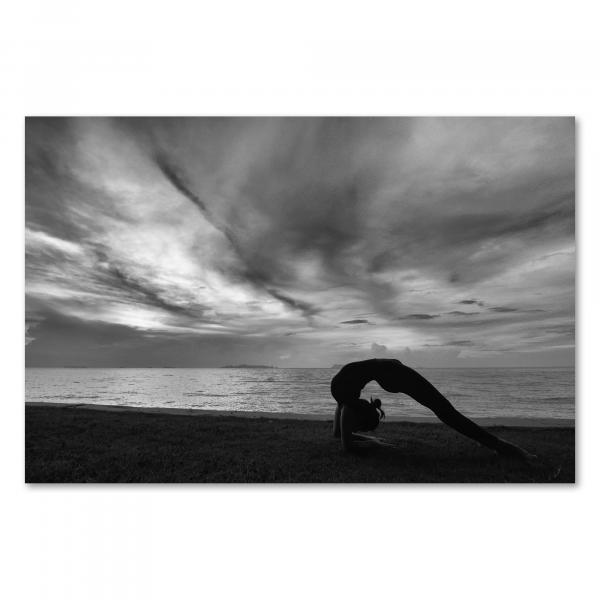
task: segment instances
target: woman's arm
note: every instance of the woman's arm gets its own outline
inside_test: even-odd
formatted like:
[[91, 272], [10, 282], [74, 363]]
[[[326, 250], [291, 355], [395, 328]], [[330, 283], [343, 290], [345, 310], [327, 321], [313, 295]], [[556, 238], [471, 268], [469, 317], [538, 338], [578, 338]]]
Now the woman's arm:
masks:
[[334, 416], [333, 429], [333, 433], [334, 437], [339, 438], [341, 435], [340, 416], [341, 412], [341, 408], [339, 404], [338, 404], [335, 411]]
[[362, 447], [385, 446], [390, 448], [394, 446], [375, 437], [356, 433], [353, 431], [358, 426], [359, 418], [355, 410], [350, 406], [345, 405], [341, 408], [340, 415], [340, 434], [342, 445], [342, 449], [347, 452]]
[[344, 405], [341, 410], [340, 425], [342, 447], [344, 451], [348, 451], [352, 449], [353, 445], [353, 439], [354, 413], [353, 409], [351, 407]]

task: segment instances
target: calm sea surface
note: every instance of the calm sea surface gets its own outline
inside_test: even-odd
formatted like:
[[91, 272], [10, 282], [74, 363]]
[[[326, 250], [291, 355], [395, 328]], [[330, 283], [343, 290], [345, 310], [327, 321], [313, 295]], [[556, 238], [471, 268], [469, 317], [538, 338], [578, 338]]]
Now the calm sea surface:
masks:
[[[286, 369], [44, 369], [28, 368], [26, 372], [26, 401], [122, 405], [131, 406], [314, 414], [332, 416], [335, 403], [329, 392], [329, 382], [338, 369], [306, 368]], [[518, 368], [512, 369], [419, 369], [463, 414], [474, 417], [559, 418], [573, 419], [575, 415], [575, 376], [573, 368], [543, 369]], [[363, 391], [363, 397], [380, 396], [387, 415], [394, 418], [432, 416], [431, 412], [404, 395], [387, 393], [371, 382]]]

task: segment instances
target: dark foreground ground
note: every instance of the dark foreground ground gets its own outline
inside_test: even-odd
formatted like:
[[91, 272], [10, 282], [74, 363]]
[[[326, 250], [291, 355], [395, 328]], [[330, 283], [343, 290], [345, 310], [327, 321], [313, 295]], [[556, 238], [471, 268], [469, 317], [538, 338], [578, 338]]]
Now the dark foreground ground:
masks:
[[50, 482], [272, 482], [401, 482], [430, 483], [575, 482], [575, 431], [571, 428], [490, 427], [491, 431], [537, 455], [540, 459], [536, 465], [530, 466], [500, 458], [441, 424], [383, 423], [377, 435], [396, 446], [368, 448], [354, 454], [342, 454], [339, 442], [331, 436], [331, 422], [240, 418], [225, 416], [188, 416], [184, 415], [106, 412], [69, 407], [50, 407], [28, 406], [26, 412], [25, 478], [27, 483]]

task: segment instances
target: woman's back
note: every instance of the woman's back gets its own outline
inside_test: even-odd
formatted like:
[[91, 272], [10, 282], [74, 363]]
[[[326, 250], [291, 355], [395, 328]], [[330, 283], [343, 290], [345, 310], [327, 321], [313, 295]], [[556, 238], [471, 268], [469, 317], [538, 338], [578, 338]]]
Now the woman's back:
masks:
[[358, 398], [362, 389], [371, 381], [375, 380], [379, 382], [388, 380], [392, 374], [397, 372], [399, 367], [403, 367], [402, 363], [396, 359], [385, 359], [375, 358], [346, 364], [332, 379], [332, 393], [337, 402]]

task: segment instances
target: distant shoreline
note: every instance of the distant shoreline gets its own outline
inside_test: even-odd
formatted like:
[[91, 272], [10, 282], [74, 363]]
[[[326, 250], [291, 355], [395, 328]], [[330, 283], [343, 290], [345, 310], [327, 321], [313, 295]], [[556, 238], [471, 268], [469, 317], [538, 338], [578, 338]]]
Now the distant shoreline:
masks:
[[[75, 408], [88, 410], [109, 412], [184, 415], [197, 417], [208, 416], [221, 416], [254, 419], [301, 420], [308, 421], [331, 421], [333, 417], [333, 409], [331, 415], [324, 415], [312, 413], [269, 412], [255, 411], [236, 411], [182, 408], [150, 407], [80, 403], [38, 402], [25, 402], [26, 407], [38, 407]], [[537, 427], [548, 428], [575, 428], [575, 419], [557, 418], [499, 417], [473, 417], [474, 421], [483, 426]], [[402, 423], [441, 423], [436, 417], [395, 417], [391, 416], [386, 419], [387, 422]]]
[[277, 369], [280, 367], [269, 365], [265, 365], [243, 364], [237, 365], [225, 365], [215, 368], [230, 369]]

